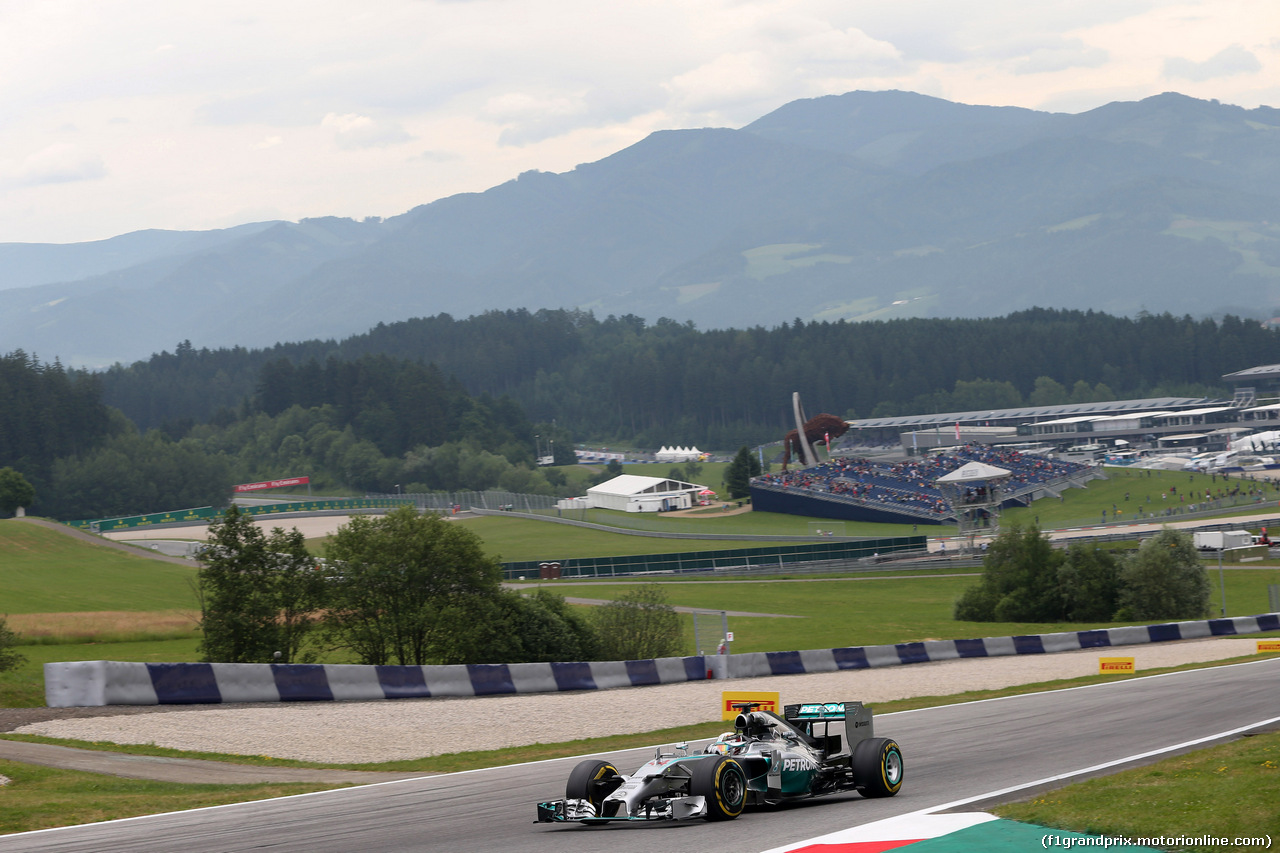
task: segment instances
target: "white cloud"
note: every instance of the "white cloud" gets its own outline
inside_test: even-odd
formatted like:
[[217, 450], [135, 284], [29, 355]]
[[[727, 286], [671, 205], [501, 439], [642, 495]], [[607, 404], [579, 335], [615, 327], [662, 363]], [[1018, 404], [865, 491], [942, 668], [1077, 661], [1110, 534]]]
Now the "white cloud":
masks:
[[96, 180], [108, 174], [101, 156], [80, 151], [74, 145], [67, 143], [55, 143], [16, 162], [0, 163], [0, 179], [6, 187], [16, 188]]
[[356, 114], [342, 114], [329, 113], [321, 120], [321, 126], [333, 130], [334, 140], [338, 147], [345, 150], [352, 150], [383, 147], [409, 141], [413, 138], [396, 122], [376, 120], [368, 116]]
[[1198, 62], [1179, 57], [1170, 58], [1165, 61], [1164, 72], [1165, 77], [1201, 82], [1216, 78], [1253, 73], [1261, 70], [1263, 66], [1258, 57], [1240, 44], [1233, 44], [1204, 61]]
[[1109, 59], [1109, 51], [1087, 45], [1079, 39], [1060, 40], [1055, 44], [1032, 48], [1012, 64], [1015, 74], [1033, 74], [1057, 72], [1075, 68], [1095, 68], [1104, 65]]

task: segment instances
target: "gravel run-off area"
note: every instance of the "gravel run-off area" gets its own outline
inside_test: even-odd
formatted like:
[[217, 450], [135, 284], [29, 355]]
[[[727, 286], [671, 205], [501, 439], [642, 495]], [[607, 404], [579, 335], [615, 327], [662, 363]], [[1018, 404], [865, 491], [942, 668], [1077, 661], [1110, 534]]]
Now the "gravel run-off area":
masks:
[[12, 731], [58, 738], [160, 746], [182, 750], [265, 756], [328, 763], [377, 763], [449, 753], [652, 731], [718, 719], [722, 691], [777, 691], [783, 702], [860, 700], [870, 704], [904, 698], [954, 695], [962, 692], [1096, 675], [1099, 657], [1132, 656], [1139, 674], [1144, 670], [1251, 655], [1257, 650], [1254, 639], [1217, 638], [1040, 655], [979, 658], [817, 674], [683, 683], [639, 688], [507, 696], [326, 703], [266, 703], [248, 706], [165, 706], [114, 714], [105, 709], [59, 709], [58, 717], [15, 727]]

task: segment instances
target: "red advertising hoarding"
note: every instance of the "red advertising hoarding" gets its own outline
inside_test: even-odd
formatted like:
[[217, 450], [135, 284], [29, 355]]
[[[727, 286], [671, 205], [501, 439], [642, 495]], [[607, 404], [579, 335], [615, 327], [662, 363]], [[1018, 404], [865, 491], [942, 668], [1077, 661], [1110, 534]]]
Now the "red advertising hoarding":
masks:
[[236, 485], [234, 487], [234, 492], [246, 492], [300, 485], [305, 485], [309, 484], [309, 477], [303, 476], [276, 480]]

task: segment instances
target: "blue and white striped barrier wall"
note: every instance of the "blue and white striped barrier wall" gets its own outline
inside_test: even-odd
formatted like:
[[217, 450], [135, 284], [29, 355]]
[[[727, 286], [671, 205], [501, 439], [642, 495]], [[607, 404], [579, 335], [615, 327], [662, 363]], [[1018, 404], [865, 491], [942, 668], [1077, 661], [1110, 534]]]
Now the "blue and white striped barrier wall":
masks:
[[106, 661], [48, 663], [44, 665], [46, 700], [48, 707], [296, 701], [327, 701], [470, 696], [606, 689], [707, 679], [706, 658], [697, 656], [632, 661], [438, 666], [380, 666], [312, 664], [145, 663]]
[[961, 640], [929, 641], [865, 647], [728, 655], [725, 659], [708, 658], [718, 677], [739, 678], [838, 671], [966, 658], [1037, 654], [1273, 631], [1280, 630], [1280, 613], [1256, 616], [1229, 618], [1036, 635]]
[[536, 693], [638, 686], [719, 678], [740, 678], [837, 671], [966, 658], [1040, 654], [1200, 638], [1280, 631], [1280, 613], [1254, 616], [1010, 637], [918, 642], [876, 646], [629, 661], [440, 666], [384, 666], [301, 664], [146, 663], [93, 661], [45, 664], [46, 702], [51, 707], [133, 704], [191, 704], [248, 702], [368, 700]]

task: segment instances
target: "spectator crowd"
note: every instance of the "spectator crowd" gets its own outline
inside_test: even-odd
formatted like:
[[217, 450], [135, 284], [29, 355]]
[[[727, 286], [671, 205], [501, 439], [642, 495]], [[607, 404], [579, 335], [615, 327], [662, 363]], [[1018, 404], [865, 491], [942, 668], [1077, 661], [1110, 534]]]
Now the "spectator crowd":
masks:
[[[781, 486], [786, 489], [823, 495], [883, 509], [899, 509], [913, 516], [944, 516], [950, 514], [950, 507], [937, 483], [938, 479], [971, 462], [979, 462], [1009, 471], [1009, 476], [1000, 479], [1001, 498], [1015, 497], [1036, 487], [1065, 479], [1085, 470], [1087, 466], [1014, 450], [969, 444], [948, 453], [914, 458], [894, 463], [877, 462], [857, 457], [839, 457], [812, 467], [757, 477], [752, 482]], [[980, 502], [988, 492], [991, 483], [980, 481], [965, 485], [962, 502]]]

